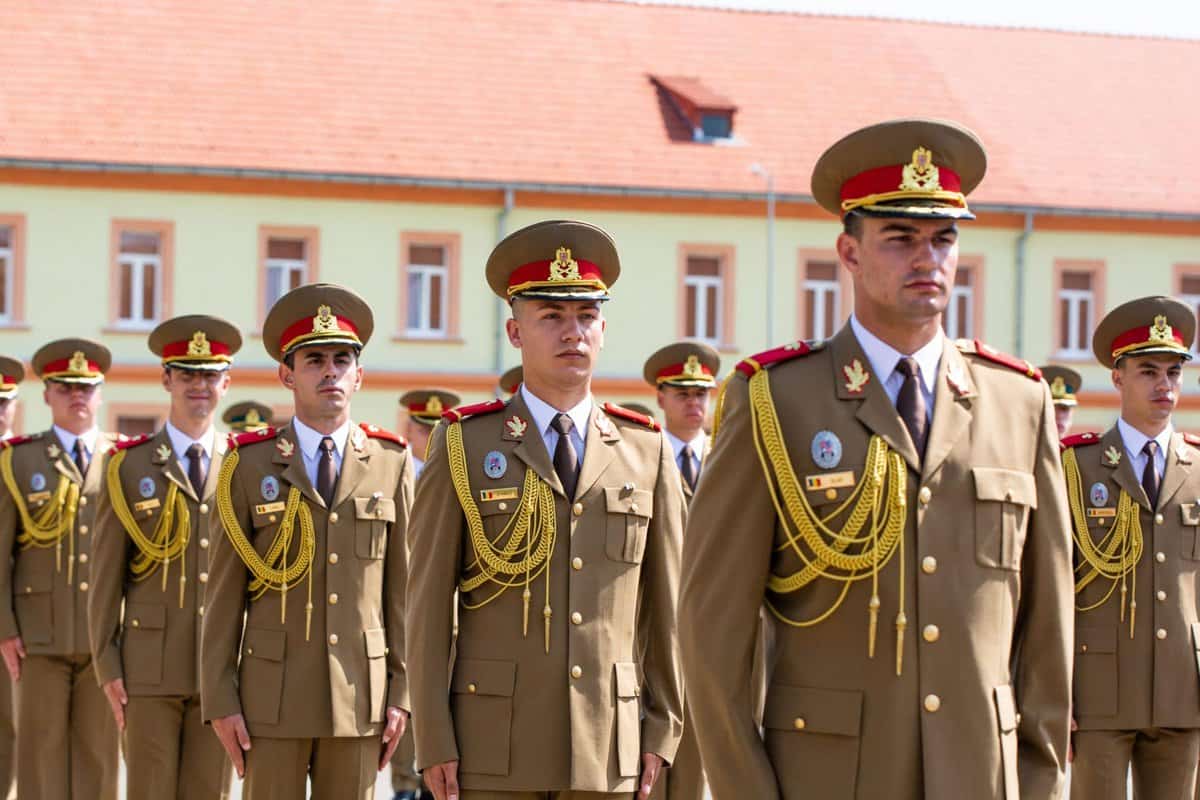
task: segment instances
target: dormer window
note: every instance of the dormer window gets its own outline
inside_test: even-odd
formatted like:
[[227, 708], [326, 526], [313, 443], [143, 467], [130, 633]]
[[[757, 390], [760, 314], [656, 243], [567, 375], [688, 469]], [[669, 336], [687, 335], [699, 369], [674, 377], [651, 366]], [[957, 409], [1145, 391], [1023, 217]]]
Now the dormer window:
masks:
[[696, 142], [709, 143], [728, 143], [736, 141], [733, 125], [737, 108], [730, 100], [710, 89], [699, 78], [676, 76], [650, 76], [651, 80], [660, 91], [669, 106], [692, 133], [691, 139]]

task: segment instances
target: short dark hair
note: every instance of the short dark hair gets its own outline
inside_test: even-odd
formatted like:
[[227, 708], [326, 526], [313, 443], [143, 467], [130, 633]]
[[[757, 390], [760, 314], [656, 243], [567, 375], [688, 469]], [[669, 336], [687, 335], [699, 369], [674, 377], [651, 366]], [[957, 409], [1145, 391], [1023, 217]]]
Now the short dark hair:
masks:
[[843, 220], [843, 232], [857, 240], [861, 240], [863, 231], [863, 216], [855, 210], [851, 210], [844, 215]]

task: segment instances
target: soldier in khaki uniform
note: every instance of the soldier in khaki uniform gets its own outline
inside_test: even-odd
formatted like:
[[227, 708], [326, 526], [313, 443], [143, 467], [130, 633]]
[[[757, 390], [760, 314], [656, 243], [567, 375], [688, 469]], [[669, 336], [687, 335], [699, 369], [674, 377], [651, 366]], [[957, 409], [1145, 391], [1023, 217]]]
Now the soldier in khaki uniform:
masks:
[[[12, 682], [5, 683], [0, 678], [0, 799], [9, 798], [14, 784], [15, 748], [15, 714]], [[25, 375], [24, 367], [21, 361], [8, 357], [0, 356], [0, 443], [11, 439], [15, 434], [13, 429], [19, 386]]]
[[1082, 378], [1078, 371], [1059, 365], [1046, 365], [1039, 368], [1044, 379], [1050, 387], [1055, 411], [1056, 425], [1060, 439], [1066, 436], [1069, 432], [1078, 402], [1076, 396], [1081, 386]]
[[101, 402], [100, 385], [112, 359], [107, 348], [84, 339], [61, 339], [45, 345], [33, 357], [33, 370], [45, 383], [44, 398], [50, 409], [54, 426], [46, 432], [8, 439], [0, 451], [0, 551], [12, 556], [0, 559], [0, 652], [17, 691], [18, 796], [43, 800], [114, 800], [117, 792], [118, 742], [114, 722], [94, 674], [88, 641], [87, 600], [94, 574], [91, 561], [96, 507], [104, 472], [104, 457], [118, 437], [98, 431], [95, 418]]
[[254, 401], [242, 401], [229, 406], [222, 416], [222, 420], [231, 432], [237, 433], [254, 432], [269, 427], [274, 415], [272, 409], [267, 405]]
[[1073, 735], [1072, 798], [1111, 800], [1126, 798], [1126, 776], [1132, 766], [1134, 797], [1143, 800], [1193, 798], [1200, 754], [1200, 679], [1197, 652], [1200, 647], [1200, 600], [1197, 596], [1200, 551], [1200, 438], [1174, 431], [1171, 416], [1181, 394], [1182, 364], [1189, 360], [1196, 324], [1191, 308], [1179, 300], [1160, 296], [1135, 299], [1114, 309], [1102, 320], [1093, 337], [1093, 349], [1100, 363], [1109, 368], [1121, 401], [1120, 418], [1105, 434], [1083, 433], [1064, 439], [1063, 462], [1075, 541], [1076, 607], [1074, 693], [1073, 714], [1079, 728]]
[[214, 428], [215, 409], [230, 387], [229, 367], [243, 340], [236, 326], [211, 316], [193, 315], [166, 320], [150, 334], [149, 349], [163, 361], [162, 385], [171, 398], [168, 419], [160, 432], [119, 443], [107, 463], [104, 489], [99, 496], [94, 554], [94, 579], [88, 607], [90, 636], [96, 673], [123, 738], [129, 800], [158, 800], [165, 798], [212, 800], [228, 796], [231, 770], [218, 740], [202, 722], [199, 692], [200, 622], [206, 606], [211, 553], [210, 524], [218, 472], [226, 443]]
[[[903, 119], [851, 133], [825, 153], [815, 168], [812, 191], [820, 205], [844, 218], [837, 254], [854, 279], [855, 314], [828, 342], [797, 342], [744, 360], [728, 382], [704, 478], [690, 508], [679, 613], [689, 702], [714, 800], [801, 798], [1028, 800], [1058, 797], [1063, 787], [1068, 742], [1072, 580], [1067, 513], [1050, 392], [1034, 368], [977, 342], [945, 340], [940, 323], [957, 266], [957, 220], [971, 217], [964, 196], [982, 180], [986, 158], [975, 135], [951, 123]], [[754, 724], [751, 673], [757, 616], [765, 604], [774, 633], [762, 737]]]
[[405, 442], [394, 434], [350, 420], [350, 400], [363, 381], [359, 355], [374, 328], [371, 310], [358, 294], [333, 284], [310, 284], [289, 292], [272, 307], [263, 326], [264, 347], [279, 364], [280, 381], [293, 392], [296, 414], [289, 425], [233, 437], [218, 477], [213, 536], [223, 539], [215, 549], [203, 627], [201, 688], [203, 709], [239, 773], [245, 775], [245, 800], [298, 800], [306, 796], [306, 780], [311, 778], [314, 798], [373, 798], [376, 772], [388, 763], [404, 729], [408, 687], [404, 659], [404, 598], [407, 564], [405, 536], [412, 501], [413, 467]]
[[523, 381], [523, 368], [520, 364], [504, 372], [500, 377], [498, 384], [498, 389], [501, 395], [505, 397], [511, 397], [518, 391]]
[[[681, 732], [682, 696], [674, 617], [684, 500], [670, 448], [653, 421], [611, 404], [598, 405], [590, 394], [591, 375], [603, 341], [601, 305], [620, 270], [615, 245], [606, 233], [586, 223], [551, 221], [516, 231], [495, 248], [486, 266], [489, 285], [512, 305], [508, 340], [521, 350], [525, 381], [514, 397], [450, 411], [434, 432], [414, 511], [408, 621], [418, 764], [438, 800], [462, 797], [468, 800], [577, 800], [648, 795], [664, 764], [673, 760]], [[460, 623], [454, 667], [449, 666], [456, 588]]]

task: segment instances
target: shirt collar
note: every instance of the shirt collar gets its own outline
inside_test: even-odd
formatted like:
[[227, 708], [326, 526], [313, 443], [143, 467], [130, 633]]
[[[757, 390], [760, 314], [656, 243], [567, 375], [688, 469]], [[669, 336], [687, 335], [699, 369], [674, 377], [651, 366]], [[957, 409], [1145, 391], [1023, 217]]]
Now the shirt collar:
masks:
[[177, 458], [186, 457], [188, 450], [193, 443], [199, 443], [203, 449], [205, 456], [211, 458], [215, 441], [215, 430], [211, 425], [200, 438], [194, 440], [174, 426], [169, 421], [164, 425], [173, 450]]
[[[1150, 437], [1139, 431], [1119, 416], [1117, 426], [1127, 453], [1132, 457], [1139, 457], [1143, 455], [1142, 451]], [[1158, 436], [1152, 438], [1158, 443], [1158, 451], [1164, 458], [1169, 450], [1171, 438], [1173, 434], [1173, 426], [1169, 424]]]
[[705, 444], [706, 435], [702, 429], [694, 439], [686, 442], [669, 431], [664, 429], [664, 432], [673, 450], [675, 458], [678, 459], [683, 448], [686, 445], [691, 447], [693, 455], [698, 459], [702, 456]]
[[[882, 381], [888, 381], [895, 370], [898, 363], [905, 355], [867, 330], [857, 319], [855, 315], [851, 315], [850, 321], [853, 332], [860, 346], [869, 360], [874, 371]], [[944, 334], [940, 327], [934, 338], [911, 355], [917, 362], [920, 368], [922, 382], [927, 392], [932, 394], [940, 360], [944, 347]]]
[[586, 439], [586, 433], [593, 402], [590, 394], [574, 407], [565, 412], [561, 412], [534, 395], [523, 382], [520, 390], [522, 397], [534, 420], [539, 432], [543, 434], [550, 429], [550, 424], [559, 413], [566, 413], [572, 420], [579, 435]]
[[96, 443], [99, 433], [98, 429], [94, 427], [86, 432], [78, 436], [54, 424], [52, 428], [55, 434], [63, 445], [65, 450], [68, 454], [73, 455], [76, 439], [82, 439], [89, 454], [95, 454], [96, 450]]
[[[320, 442], [326, 436], [303, 423], [298, 417], [293, 417], [292, 426], [295, 437], [302, 453], [308, 457], [315, 458], [319, 453]], [[351, 424], [348, 420], [333, 432], [328, 434], [333, 440], [337, 457], [341, 457], [344, 451]]]

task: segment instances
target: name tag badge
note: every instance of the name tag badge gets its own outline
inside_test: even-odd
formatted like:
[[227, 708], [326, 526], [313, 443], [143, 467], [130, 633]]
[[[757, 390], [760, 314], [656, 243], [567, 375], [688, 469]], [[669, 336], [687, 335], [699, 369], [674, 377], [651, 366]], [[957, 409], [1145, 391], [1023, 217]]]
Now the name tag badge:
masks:
[[854, 472], [849, 470], [837, 472], [805, 476], [805, 485], [807, 490], [812, 491], [851, 487], [855, 485]]
[[519, 491], [515, 486], [510, 488], [488, 489], [480, 490], [480, 500], [484, 502], [492, 501], [518, 499]]
[[160, 502], [158, 498], [151, 498], [146, 500], [135, 503], [134, 508], [134, 512], [139, 512], [156, 509], [160, 507]]
[[1116, 514], [1116, 508], [1112, 507], [1102, 507], [1100, 508], [1087, 508], [1086, 513], [1087, 517], [1105, 519], [1115, 518]]
[[47, 491], [39, 491], [27, 495], [27, 503], [37, 503], [47, 501], [51, 496], [51, 492]]
[[253, 508], [255, 513], [261, 515], [285, 511], [286, 507], [286, 503], [282, 501], [257, 505]]

